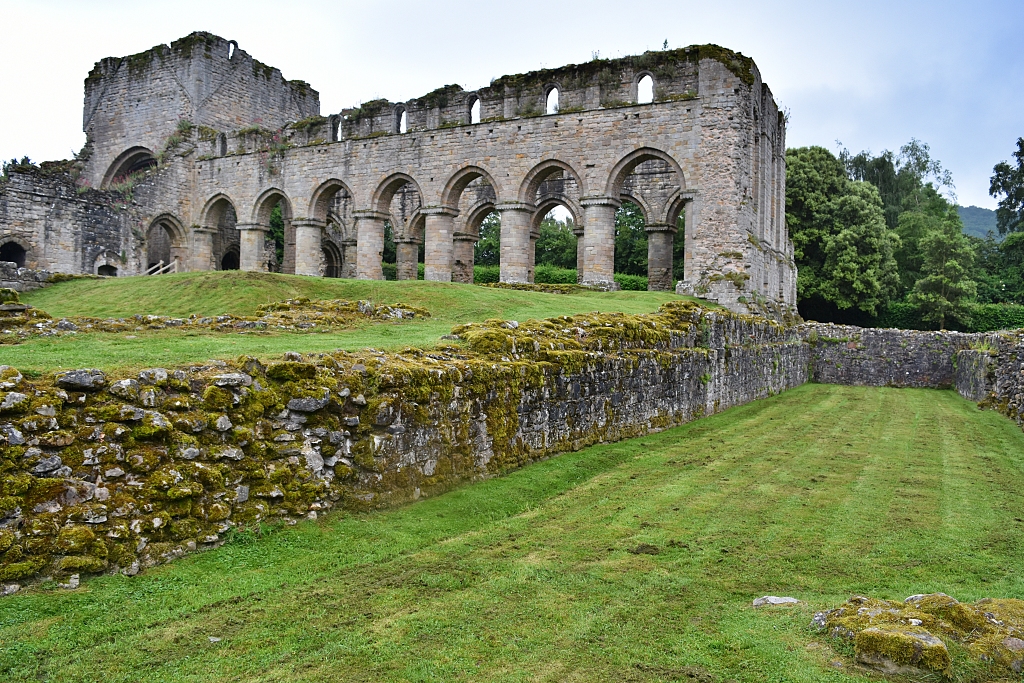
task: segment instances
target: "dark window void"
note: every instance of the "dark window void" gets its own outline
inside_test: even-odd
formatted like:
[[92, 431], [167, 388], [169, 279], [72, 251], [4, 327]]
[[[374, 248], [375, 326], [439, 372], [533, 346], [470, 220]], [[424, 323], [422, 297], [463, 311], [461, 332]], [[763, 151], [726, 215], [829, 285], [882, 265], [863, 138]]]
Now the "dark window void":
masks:
[[25, 267], [26, 257], [26, 250], [18, 244], [14, 242], [8, 242], [0, 247], [0, 261], [13, 262], [20, 268]]
[[97, 274], [101, 276], [116, 277], [118, 273], [117, 268], [111, 265], [102, 265], [98, 267]]
[[221, 261], [221, 270], [238, 270], [240, 266], [239, 259], [239, 254], [237, 251], [231, 250], [224, 255]]

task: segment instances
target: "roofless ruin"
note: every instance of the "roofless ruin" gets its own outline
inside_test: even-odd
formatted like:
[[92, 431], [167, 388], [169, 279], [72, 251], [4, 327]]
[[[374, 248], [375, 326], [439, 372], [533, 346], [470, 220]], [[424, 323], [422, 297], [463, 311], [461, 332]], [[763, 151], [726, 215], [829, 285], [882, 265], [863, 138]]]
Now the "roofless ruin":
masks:
[[[0, 191], [0, 258], [30, 269], [110, 275], [225, 269], [276, 270], [303, 275], [381, 279], [385, 223], [390, 220], [396, 245], [398, 278], [414, 278], [421, 244], [427, 280], [472, 282], [475, 244], [483, 218], [495, 210], [501, 218], [500, 272], [503, 282], [532, 282], [538, 225], [555, 205], [572, 214], [578, 240], [578, 271], [583, 284], [613, 287], [615, 212], [624, 200], [638, 204], [646, 220], [650, 288], [696, 294], [738, 310], [766, 303], [788, 307], [795, 303], [796, 272], [784, 217], [785, 121], [752, 59], [713, 45], [696, 46], [502, 77], [474, 92], [452, 84], [405, 103], [378, 100], [322, 117], [317, 91], [248, 56], [234, 41], [201, 32], [131, 57], [101, 59], [86, 78], [83, 123], [88, 143], [75, 161], [14, 165]], [[271, 211], [279, 204], [285, 223], [284, 250], [280, 260], [269, 235]], [[673, 279], [673, 242], [678, 229], [685, 229], [684, 280]]]

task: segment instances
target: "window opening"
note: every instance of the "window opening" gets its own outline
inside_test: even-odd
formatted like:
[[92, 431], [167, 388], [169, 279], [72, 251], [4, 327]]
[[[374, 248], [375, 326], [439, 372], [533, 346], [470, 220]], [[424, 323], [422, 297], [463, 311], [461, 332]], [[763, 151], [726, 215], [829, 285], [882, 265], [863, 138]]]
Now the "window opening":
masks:
[[550, 90], [547, 96], [546, 107], [546, 114], [556, 114], [559, 109], [559, 91], [557, 87]]
[[405, 109], [400, 110], [398, 125], [398, 132], [401, 134], [405, 134], [407, 131], [407, 113]]
[[475, 98], [471, 106], [470, 111], [470, 124], [476, 124], [480, 123], [480, 111], [481, 107], [479, 98]]
[[25, 267], [26, 257], [26, 250], [20, 245], [15, 242], [8, 242], [0, 247], [0, 261], [13, 262], [20, 268]]
[[644, 75], [639, 81], [637, 87], [637, 104], [643, 104], [652, 103], [654, 98], [653, 91], [653, 78], [649, 75]]
[[97, 274], [101, 276], [113, 277], [117, 277], [117, 268], [111, 265], [105, 265], [98, 266]]

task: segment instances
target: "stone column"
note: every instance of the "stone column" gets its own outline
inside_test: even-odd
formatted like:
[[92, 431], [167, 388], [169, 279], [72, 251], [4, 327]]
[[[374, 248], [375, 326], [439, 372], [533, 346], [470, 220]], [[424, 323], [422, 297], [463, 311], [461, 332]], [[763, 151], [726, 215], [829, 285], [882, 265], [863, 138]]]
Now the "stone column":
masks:
[[353, 239], [348, 239], [341, 241], [342, 260], [340, 277], [345, 278], [356, 278], [357, 241]]
[[267, 268], [264, 246], [265, 236], [271, 230], [269, 226], [253, 223], [249, 224], [237, 223], [236, 227], [240, 235], [239, 269], [243, 271], [254, 271], [265, 272]]
[[584, 209], [586, 230], [585, 237], [585, 258], [582, 284], [614, 290], [619, 288], [614, 280], [615, 222], [615, 210], [621, 205], [621, 201], [612, 197], [592, 197], [581, 200]]
[[323, 275], [322, 268], [323, 255], [322, 250], [322, 233], [325, 226], [325, 222], [312, 219], [292, 219], [292, 225], [294, 226], [295, 236], [294, 274], [319, 277]]
[[193, 249], [191, 270], [196, 271], [207, 271], [215, 269], [213, 249], [213, 241], [214, 235], [218, 232], [216, 228], [204, 227], [193, 227]]
[[645, 229], [648, 239], [648, 291], [674, 291], [675, 285], [673, 278], [673, 255], [674, 237], [677, 231], [675, 226], [663, 224], [659, 225], [647, 225]]
[[378, 280], [383, 280], [382, 259], [384, 240], [384, 224], [387, 214], [371, 210], [354, 212], [356, 223], [357, 244], [356, 249], [356, 275], [357, 279]]
[[419, 245], [417, 241], [411, 238], [399, 238], [395, 240], [397, 261], [396, 268], [396, 280], [416, 280], [418, 277], [418, 257]]
[[577, 283], [581, 283], [585, 267], [585, 242], [584, 237], [585, 231], [583, 225], [576, 225], [573, 229], [573, 233], [577, 238], [577, 260], [576, 264], [577, 274]]
[[696, 234], [696, 213], [694, 201], [686, 201], [684, 208], [684, 280], [692, 286], [697, 286], [694, 268], [694, 249]]
[[528, 251], [530, 244], [530, 223], [536, 207], [529, 204], [498, 204], [495, 208], [500, 214], [500, 281], [512, 283], [528, 283], [530, 279], [530, 265]]
[[452, 282], [452, 260], [454, 228], [454, 217], [458, 214], [457, 210], [446, 207], [429, 207], [420, 210], [425, 216], [425, 280], [447, 282]]
[[462, 234], [454, 235], [453, 254], [452, 281], [460, 283], [472, 284], [474, 280], [475, 243], [478, 239], [476, 235]]
[[540, 235], [539, 230], [531, 230], [528, 250], [529, 272], [528, 280], [530, 284], [535, 282], [536, 256], [536, 244]]

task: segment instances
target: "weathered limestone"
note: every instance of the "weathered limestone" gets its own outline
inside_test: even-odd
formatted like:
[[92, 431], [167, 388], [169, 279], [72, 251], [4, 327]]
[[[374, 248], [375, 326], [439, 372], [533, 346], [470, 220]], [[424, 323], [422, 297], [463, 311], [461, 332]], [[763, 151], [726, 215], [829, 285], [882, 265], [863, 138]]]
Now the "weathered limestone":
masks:
[[614, 280], [615, 214], [616, 209], [621, 205], [620, 201], [612, 197], [594, 197], [581, 200], [584, 210], [584, 231], [585, 254], [582, 284], [603, 287], [610, 289], [619, 289]]
[[473, 280], [475, 255], [475, 243], [478, 237], [471, 235], [455, 234], [453, 245], [453, 255], [452, 282], [471, 284]]
[[454, 226], [453, 219], [458, 212], [446, 207], [422, 208], [420, 212], [426, 216], [425, 227], [425, 256], [424, 260], [425, 280], [433, 281], [452, 282], [452, 266]]
[[646, 230], [648, 241], [648, 291], [673, 291], [675, 287], [675, 281], [673, 277], [673, 250], [676, 231], [675, 226], [665, 225], [647, 225]]
[[414, 280], [418, 278], [418, 243], [414, 240], [410, 238], [402, 238], [396, 240], [396, 280]]
[[528, 252], [531, 245], [531, 228], [530, 221], [535, 207], [522, 204], [502, 204], [495, 207], [501, 214], [501, 232], [500, 277], [502, 282], [517, 283], [530, 283], [531, 261]]
[[321, 221], [313, 220], [300, 220], [296, 219], [291, 221], [295, 231], [295, 262], [294, 275], [322, 276], [322, 249], [321, 240], [324, 227]]
[[[0, 191], [0, 245], [11, 240], [26, 252], [26, 266], [60, 272], [141, 273], [152, 263], [177, 260], [181, 269], [240, 268], [375, 279], [381, 277], [382, 221], [389, 221], [397, 243], [410, 239], [425, 246], [425, 276], [433, 281], [467, 280], [468, 259], [456, 257], [455, 234], [474, 234], [488, 211], [502, 212], [501, 276], [507, 282], [530, 282], [535, 268], [535, 227], [555, 205], [569, 209], [580, 232], [578, 275], [585, 284], [614, 288], [614, 209], [626, 200], [640, 205], [652, 235], [648, 267], [653, 288], [696, 294], [741, 312], [764, 300], [778, 310], [794, 307], [796, 274], [785, 224], [785, 122], [752, 60], [715, 46], [693, 46], [500, 78], [473, 93], [453, 85], [402, 103], [375, 100], [331, 116], [320, 116], [317, 91], [259, 64], [229, 41], [199, 33], [129, 58], [101, 60], [87, 79], [84, 125], [89, 140], [80, 161], [14, 168]], [[280, 205], [284, 226], [283, 243], [271, 249], [237, 227], [259, 223], [266, 232], [273, 206]], [[685, 212], [684, 280], [673, 282], [669, 241], [660, 228], [676, 228]], [[637, 104], [636, 82], [648, 76], [655, 80], [655, 101]], [[544, 116], [544, 100], [552, 84], [559, 88], [560, 112]], [[469, 121], [470, 106], [479, 102], [481, 123]]]
[[266, 271], [265, 249], [264, 248], [265, 236], [269, 231], [269, 227], [254, 223], [238, 223], [236, 227], [240, 235], [240, 269], [247, 271]]

